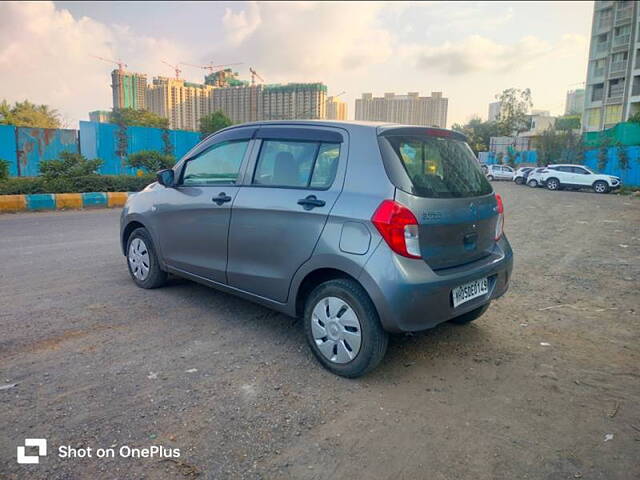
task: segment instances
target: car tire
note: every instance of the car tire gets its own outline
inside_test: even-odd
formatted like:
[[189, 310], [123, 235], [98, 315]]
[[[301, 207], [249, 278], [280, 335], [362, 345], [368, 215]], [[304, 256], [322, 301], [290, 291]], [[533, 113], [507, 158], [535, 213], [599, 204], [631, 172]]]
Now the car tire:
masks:
[[608, 183], [602, 180], [598, 181], [594, 182], [593, 187], [594, 192], [597, 193], [604, 194], [608, 193], [610, 189]]
[[519, 177], [515, 179], [515, 184], [519, 185], [523, 185], [524, 183], [524, 179], [521, 177]]
[[315, 288], [307, 298], [304, 313], [305, 334], [311, 350], [323, 367], [337, 375], [349, 378], [360, 377], [373, 369], [380, 363], [386, 352], [389, 335], [382, 327], [375, 307], [365, 290], [355, 281], [348, 279], [334, 279], [321, 284]]
[[157, 288], [165, 284], [168, 276], [167, 272], [163, 271], [160, 266], [153, 242], [149, 233], [145, 228], [138, 228], [132, 232], [127, 241], [126, 255], [129, 272], [136, 285], [142, 288], [149, 289]]
[[487, 179], [490, 181], [493, 181], [494, 179], [495, 178], [491, 175], [487, 175]]
[[490, 302], [477, 308], [450, 320], [450, 322], [459, 325], [464, 325], [469, 323], [479, 318], [486, 312], [490, 305]]
[[554, 177], [552, 177], [546, 180], [546, 186], [548, 190], [550, 190], [555, 191], [560, 189], [560, 183], [558, 179]]
[[527, 185], [532, 188], [536, 188], [538, 187], [538, 183], [537, 180], [533, 179], [528, 181]]

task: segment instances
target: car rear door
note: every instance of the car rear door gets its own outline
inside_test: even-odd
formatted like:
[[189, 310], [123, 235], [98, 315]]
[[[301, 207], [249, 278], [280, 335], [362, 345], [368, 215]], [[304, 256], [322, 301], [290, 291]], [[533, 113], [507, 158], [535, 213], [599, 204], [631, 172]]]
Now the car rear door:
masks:
[[295, 126], [261, 127], [256, 136], [256, 145], [245, 176], [244, 183], [234, 202], [229, 234], [227, 277], [230, 285], [251, 293], [280, 302], [286, 302], [291, 280], [297, 269], [311, 256], [333, 206], [342, 188], [347, 155], [347, 133], [341, 129]]
[[238, 181], [245, 167], [256, 128], [228, 130], [215, 137], [192, 155], [178, 167], [176, 187], [168, 189], [162, 197], [163, 202], [156, 206], [156, 226], [161, 250], [167, 264], [173, 268], [221, 283], [226, 283], [227, 240], [232, 204], [239, 190]]

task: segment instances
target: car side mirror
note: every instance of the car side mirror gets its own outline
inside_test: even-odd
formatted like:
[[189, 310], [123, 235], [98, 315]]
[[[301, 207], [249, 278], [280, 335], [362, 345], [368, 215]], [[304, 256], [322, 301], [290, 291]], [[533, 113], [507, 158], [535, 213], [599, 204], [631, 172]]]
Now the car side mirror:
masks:
[[174, 178], [174, 173], [173, 169], [164, 169], [157, 172], [157, 179], [158, 183], [166, 187], [170, 188], [174, 186], [175, 176]]

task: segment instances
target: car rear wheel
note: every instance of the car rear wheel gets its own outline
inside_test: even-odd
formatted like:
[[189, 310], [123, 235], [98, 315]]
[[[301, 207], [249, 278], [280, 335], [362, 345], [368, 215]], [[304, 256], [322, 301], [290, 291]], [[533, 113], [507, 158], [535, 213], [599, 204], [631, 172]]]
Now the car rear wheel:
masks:
[[549, 190], [559, 190], [560, 186], [560, 183], [558, 179], [554, 178], [551, 178], [546, 181], [546, 185]]
[[462, 325], [467, 324], [481, 317], [486, 311], [490, 307], [490, 302], [486, 304], [471, 311], [459, 316], [454, 318], [450, 322], [458, 325]]
[[166, 282], [168, 274], [160, 268], [159, 262], [156, 254], [152, 239], [146, 229], [142, 228], [138, 228], [132, 232], [127, 242], [127, 262], [130, 274], [137, 286], [147, 289], [157, 288], [161, 286]]
[[593, 189], [596, 193], [605, 194], [603, 193], [608, 193], [609, 189], [609, 185], [604, 181], [596, 181], [593, 185]]
[[355, 281], [348, 279], [335, 279], [321, 284], [313, 290], [307, 299], [304, 314], [305, 333], [311, 349], [317, 359], [325, 368], [333, 373], [344, 377], [355, 378], [363, 375], [377, 366], [384, 356], [388, 342], [388, 333], [382, 329], [376, 309], [364, 289]]
[[527, 184], [530, 187], [535, 188], [539, 185], [538, 184], [537, 180], [533, 179], [530, 179]]
[[488, 175], [487, 178], [489, 181], [493, 181], [494, 179], [495, 178], [491, 175]]

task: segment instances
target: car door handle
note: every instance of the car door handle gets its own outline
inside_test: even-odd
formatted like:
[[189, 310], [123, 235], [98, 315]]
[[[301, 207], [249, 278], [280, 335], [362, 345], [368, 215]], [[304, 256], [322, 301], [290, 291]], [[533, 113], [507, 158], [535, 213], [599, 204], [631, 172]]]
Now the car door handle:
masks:
[[232, 197], [228, 196], [225, 192], [221, 192], [218, 197], [213, 197], [212, 200], [214, 202], [219, 206], [223, 204], [224, 203], [232, 201]]
[[323, 207], [326, 203], [325, 201], [317, 199], [316, 195], [310, 195], [305, 198], [298, 200], [298, 204], [303, 206], [305, 210], [310, 210], [316, 207]]

